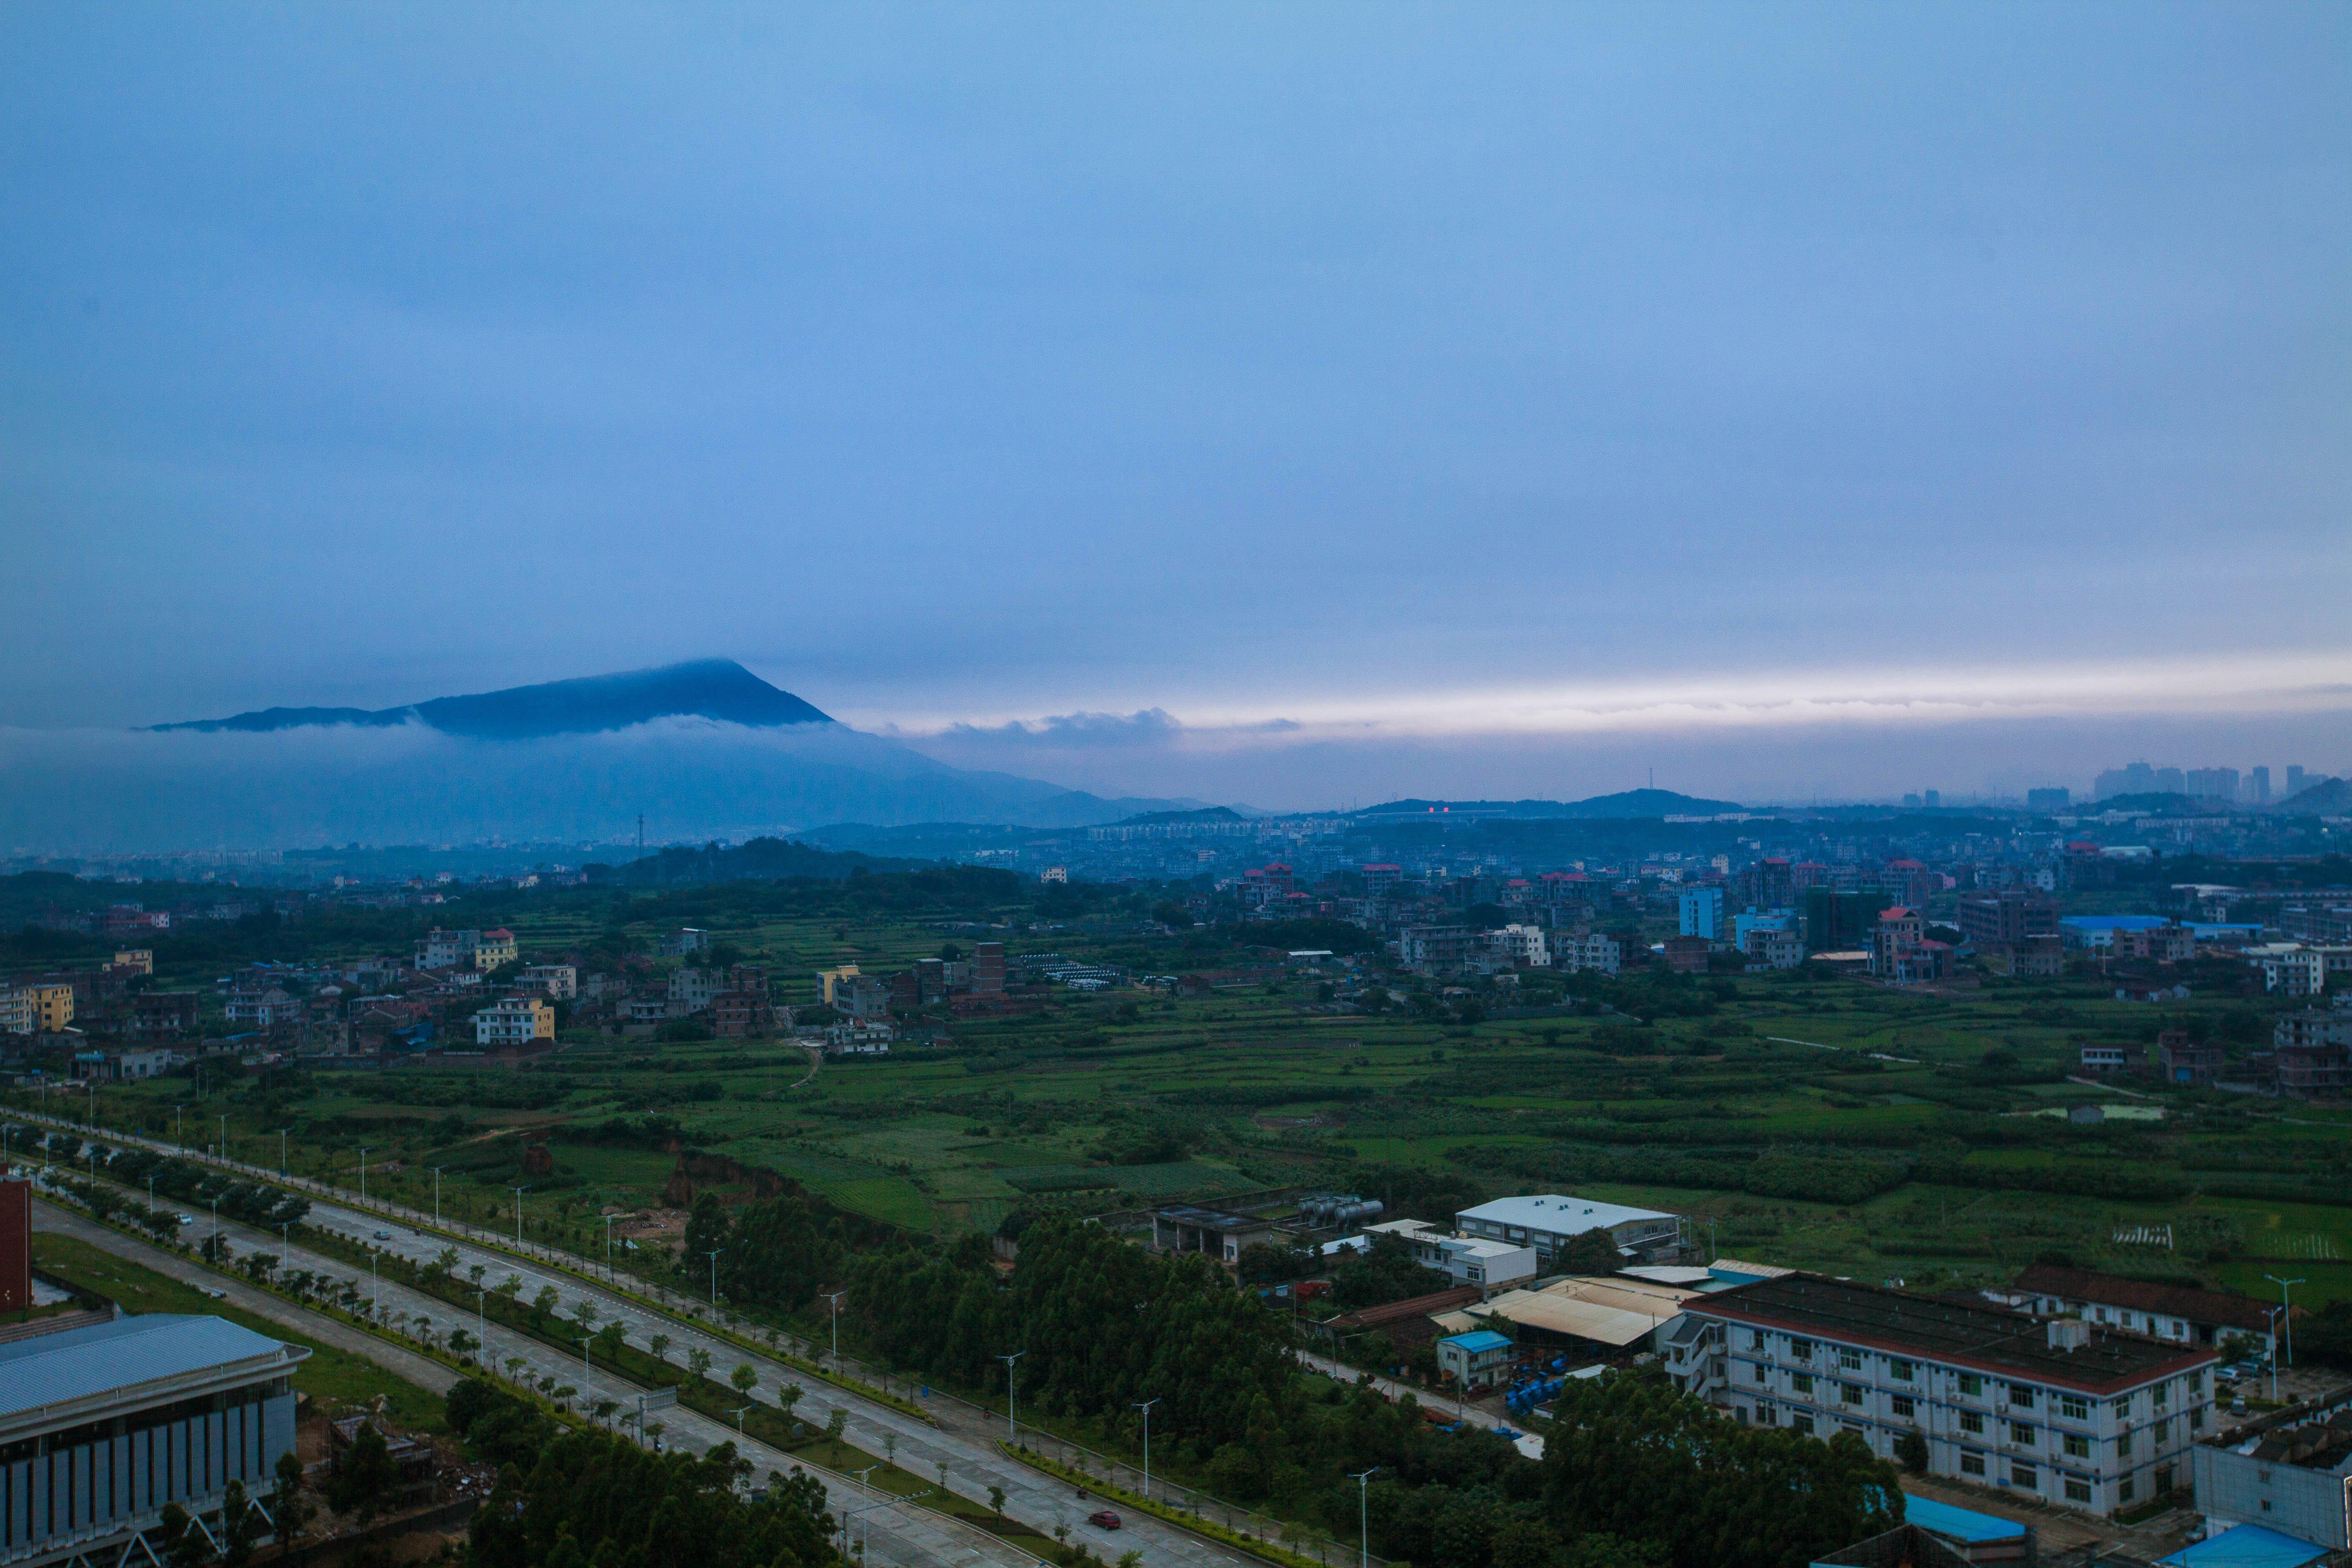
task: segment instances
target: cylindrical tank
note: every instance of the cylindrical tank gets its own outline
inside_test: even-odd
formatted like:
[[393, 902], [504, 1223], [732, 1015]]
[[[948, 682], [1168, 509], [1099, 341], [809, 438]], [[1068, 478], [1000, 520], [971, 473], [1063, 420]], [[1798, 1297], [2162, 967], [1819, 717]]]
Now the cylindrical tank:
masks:
[[1367, 1200], [1360, 1205], [1362, 1218], [1369, 1220], [1378, 1218], [1384, 1211], [1384, 1205], [1378, 1200]]

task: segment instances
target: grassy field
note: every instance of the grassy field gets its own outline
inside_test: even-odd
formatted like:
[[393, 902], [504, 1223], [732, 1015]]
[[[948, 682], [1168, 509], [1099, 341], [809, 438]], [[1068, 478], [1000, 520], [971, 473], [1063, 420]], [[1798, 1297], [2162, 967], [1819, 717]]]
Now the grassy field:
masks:
[[[1039, 1016], [942, 1024], [943, 1043], [810, 1071], [805, 1050], [779, 1041], [581, 1040], [527, 1074], [427, 1069], [315, 1075], [299, 1090], [245, 1084], [191, 1101], [184, 1080], [106, 1091], [100, 1120], [169, 1131], [177, 1099], [192, 1146], [217, 1139], [223, 1111], [235, 1151], [275, 1161], [283, 1127], [289, 1168], [354, 1185], [366, 1144], [369, 1189], [430, 1207], [437, 1166], [444, 1212], [510, 1226], [520, 1185], [528, 1234], [593, 1249], [600, 1214], [656, 1205], [682, 1145], [781, 1172], [849, 1211], [926, 1237], [990, 1230], [1026, 1206], [1106, 1211], [1276, 1185], [1326, 1185], [1430, 1208], [1517, 1191], [1570, 1190], [1688, 1214], [1722, 1251], [1864, 1278], [1957, 1281], [1997, 1279], [2039, 1253], [2063, 1253], [2086, 1265], [2244, 1285], [2291, 1264], [2312, 1300], [2352, 1293], [2351, 1121], [2344, 1113], [2135, 1080], [2138, 1097], [2064, 1082], [2084, 1042], [2147, 1041], [2164, 1026], [2259, 1043], [2269, 1032], [2260, 1005], [2219, 999], [2163, 1009], [2122, 1003], [2090, 982], [2006, 983], [1930, 996], [1799, 975], [1726, 977], [1626, 991], [1615, 1005], [1466, 1023], [1416, 1001], [1376, 1016], [1328, 1011], [1316, 975], [1178, 1001], [1152, 992], [1056, 993]], [[884, 973], [958, 933], [916, 921], [715, 921], [714, 934], [804, 996], [811, 970], [846, 961]], [[1166, 973], [1231, 960], [1102, 921], [1016, 938], [1014, 945]], [[2087, 1100], [2161, 1115], [2083, 1127], [2037, 1113]], [[556, 912], [543, 930], [518, 919], [525, 946], [589, 937]], [[554, 1170], [530, 1174], [525, 1141], [541, 1136]], [[2169, 1226], [2170, 1247], [2137, 1239]]]
[[131, 1313], [156, 1312], [217, 1316], [278, 1341], [306, 1346], [313, 1352], [291, 1379], [296, 1389], [330, 1408], [367, 1405], [381, 1394], [392, 1420], [411, 1431], [438, 1430], [443, 1426], [444, 1404], [441, 1396], [405, 1382], [374, 1363], [339, 1348], [319, 1342], [227, 1302], [214, 1300], [192, 1285], [119, 1258], [78, 1238], [37, 1231], [32, 1237], [32, 1258], [38, 1268], [118, 1301]]

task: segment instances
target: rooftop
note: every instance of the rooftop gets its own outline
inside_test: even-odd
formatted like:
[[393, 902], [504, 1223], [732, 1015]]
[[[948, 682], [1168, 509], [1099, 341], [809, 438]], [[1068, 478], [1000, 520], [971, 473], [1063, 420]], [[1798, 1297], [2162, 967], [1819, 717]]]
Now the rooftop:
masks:
[[289, 1352], [288, 1365], [306, 1353], [219, 1317], [149, 1313], [0, 1344], [0, 1420], [164, 1378], [202, 1372], [228, 1363]]
[[1808, 1274], [1793, 1273], [1694, 1299], [1685, 1309], [1712, 1318], [1759, 1324], [1925, 1359], [1959, 1364], [2000, 1375], [2051, 1383], [2104, 1394], [2215, 1362], [2218, 1352], [2092, 1328], [2084, 1345], [2065, 1351], [2050, 1346], [2047, 1323], [2023, 1313]]
[[1188, 1205], [1163, 1205], [1154, 1211], [1155, 1219], [1205, 1229], [1230, 1232], [1273, 1227], [1276, 1222], [1259, 1216]]
[[2036, 1264], [2029, 1266], [2016, 1279], [2017, 1290], [2116, 1306], [2264, 1333], [2270, 1325], [2264, 1307], [2252, 1298], [2196, 1288], [2149, 1282], [2084, 1269]]
[[1611, 1228], [1631, 1223], [1675, 1220], [1676, 1215], [1560, 1194], [1543, 1194], [1499, 1199], [1457, 1213], [1457, 1222], [1477, 1221], [1539, 1230], [1560, 1235], [1575, 1235], [1595, 1228]]
[[1467, 1352], [1475, 1353], [1496, 1350], [1509, 1350], [1513, 1342], [1504, 1335], [1491, 1331], [1478, 1331], [1450, 1337], [1439, 1342], [1454, 1345]]

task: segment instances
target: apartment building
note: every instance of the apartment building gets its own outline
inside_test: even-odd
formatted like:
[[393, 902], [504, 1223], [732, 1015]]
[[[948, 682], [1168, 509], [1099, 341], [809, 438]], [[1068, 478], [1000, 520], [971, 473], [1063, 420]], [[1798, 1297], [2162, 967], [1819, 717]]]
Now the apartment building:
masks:
[[554, 1011], [543, 999], [535, 997], [505, 997], [474, 1015], [477, 1044], [486, 1048], [523, 1045], [554, 1039]]
[[486, 973], [517, 960], [520, 951], [513, 931], [501, 928], [479, 931], [434, 929], [415, 947], [415, 967], [421, 970], [471, 969]]
[[2214, 1350], [2095, 1327], [2074, 1317], [2042, 1321], [2014, 1311], [1795, 1272], [1693, 1300], [1684, 1305], [1704, 1348], [1675, 1378], [1746, 1424], [1781, 1426], [1822, 1438], [1851, 1432], [1887, 1458], [1914, 1433], [1927, 1444], [1927, 1473], [2027, 1494], [2053, 1505], [2102, 1514], [2188, 1483], [2191, 1446], [2210, 1422]]

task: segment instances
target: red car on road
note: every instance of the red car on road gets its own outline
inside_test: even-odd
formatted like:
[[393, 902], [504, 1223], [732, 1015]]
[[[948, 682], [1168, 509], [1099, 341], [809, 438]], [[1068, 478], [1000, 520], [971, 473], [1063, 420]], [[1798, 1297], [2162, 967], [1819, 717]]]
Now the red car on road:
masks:
[[1094, 1511], [1088, 1517], [1089, 1523], [1104, 1530], [1114, 1531], [1122, 1528], [1122, 1521], [1118, 1513], [1107, 1510]]

